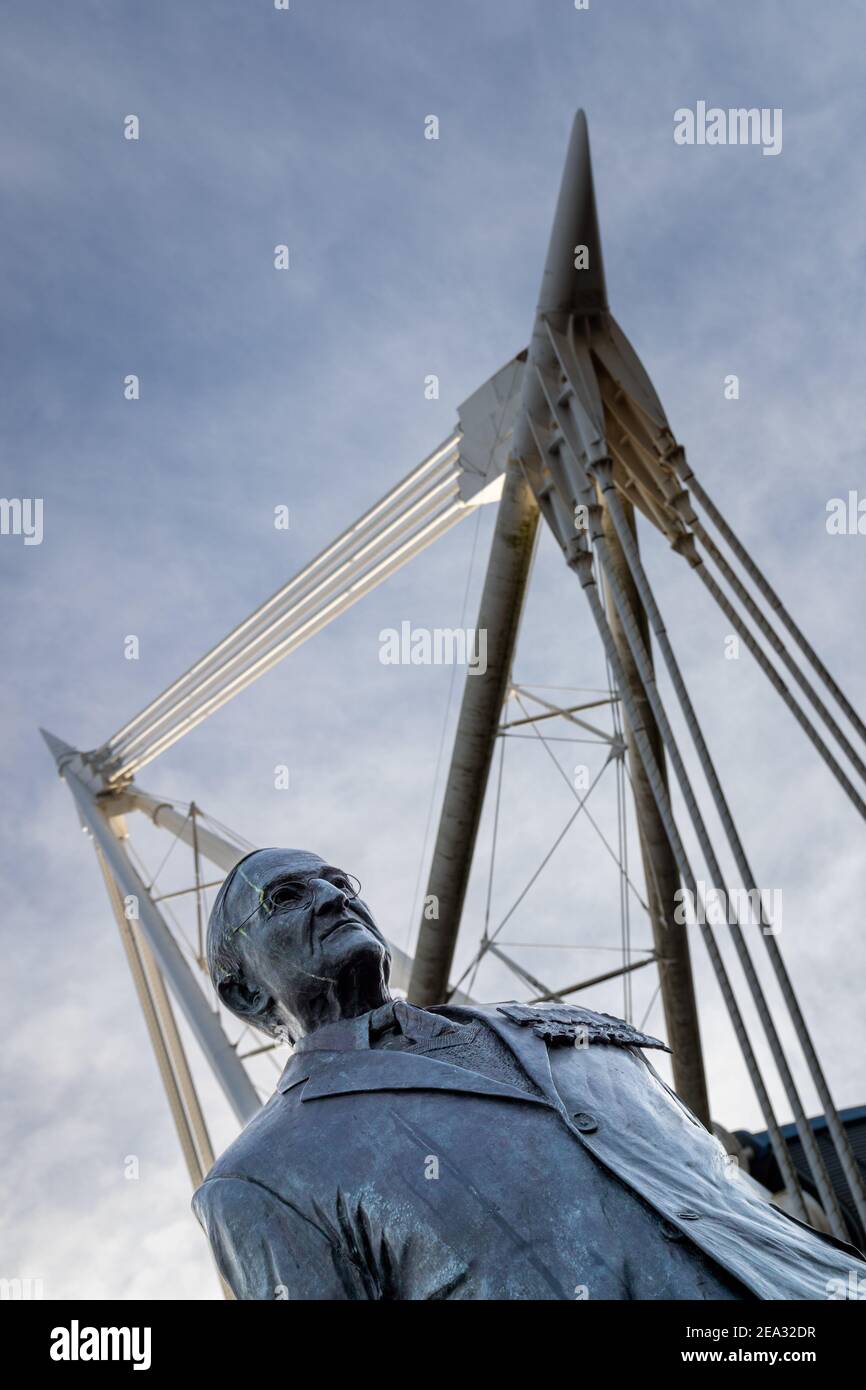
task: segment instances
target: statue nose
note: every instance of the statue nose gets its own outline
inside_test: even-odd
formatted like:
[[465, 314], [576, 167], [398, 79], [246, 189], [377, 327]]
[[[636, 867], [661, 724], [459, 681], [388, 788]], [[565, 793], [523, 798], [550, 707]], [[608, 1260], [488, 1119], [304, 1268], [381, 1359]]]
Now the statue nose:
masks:
[[322, 906], [335, 903], [344, 904], [349, 900], [343, 889], [327, 880], [316, 880], [315, 885], [317, 905]]

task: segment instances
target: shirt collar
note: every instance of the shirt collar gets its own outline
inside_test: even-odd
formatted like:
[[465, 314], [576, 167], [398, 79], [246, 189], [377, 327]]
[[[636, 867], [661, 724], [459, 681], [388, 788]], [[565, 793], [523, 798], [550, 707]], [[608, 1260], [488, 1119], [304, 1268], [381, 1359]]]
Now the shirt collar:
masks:
[[372, 1011], [353, 1019], [345, 1019], [324, 1025], [299, 1039], [293, 1050], [293, 1055], [315, 1051], [339, 1052], [369, 1049], [373, 1039], [388, 1031], [400, 1032], [414, 1041], [425, 1041], [445, 1033], [459, 1032], [460, 1025], [399, 999], [392, 1000]]
[[311, 1033], [301, 1037], [295, 1045], [292, 1056], [315, 1051], [341, 1052], [369, 1048], [369, 1023], [371, 1015], [367, 1013], [356, 1018], [339, 1020], [322, 1026]]

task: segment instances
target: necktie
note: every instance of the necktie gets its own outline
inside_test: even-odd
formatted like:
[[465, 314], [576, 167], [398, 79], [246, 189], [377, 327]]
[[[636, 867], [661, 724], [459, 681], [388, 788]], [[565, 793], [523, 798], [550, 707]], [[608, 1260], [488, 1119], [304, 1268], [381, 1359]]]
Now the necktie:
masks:
[[406, 1040], [415, 1043], [422, 1043], [446, 1033], [457, 1033], [461, 1026], [398, 999], [376, 1009], [370, 1016], [370, 1042], [375, 1042], [389, 1033], [402, 1033]]

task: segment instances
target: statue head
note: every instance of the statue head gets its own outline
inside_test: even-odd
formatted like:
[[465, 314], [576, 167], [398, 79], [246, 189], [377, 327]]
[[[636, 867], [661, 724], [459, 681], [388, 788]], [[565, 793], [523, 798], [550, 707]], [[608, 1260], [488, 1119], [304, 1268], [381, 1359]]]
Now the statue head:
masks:
[[255, 851], [235, 865], [223, 882], [207, 923], [207, 955], [210, 977], [223, 1003], [239, 1018], [277, 1039], [293, 1041], [328, 1022], [359, 1016], [389, 1000], [390, 951], [368, 908], [359, 895], [360, 885], [351, 877], [308, 851], [271, 848]]

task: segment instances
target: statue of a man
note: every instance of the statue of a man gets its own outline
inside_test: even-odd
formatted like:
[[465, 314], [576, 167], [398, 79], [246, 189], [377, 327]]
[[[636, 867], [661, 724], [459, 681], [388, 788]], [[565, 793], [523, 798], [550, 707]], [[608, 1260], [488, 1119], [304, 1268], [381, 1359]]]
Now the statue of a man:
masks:
[[266, 848], [247, 856], [227, 875], [210, 917], [207, 946], [210, 974], [223, 1002], [242, 1020], [295, 1048], [271, 1099], [215, 1164], [192, 1201], [225, 1279], [240, 1299], [554, 1299], [821, 1299], [866, 1271], [866, 1263], [852, 1247], [814, 1231], [766, 1202], [645, 1059], [642, 1049], [665, 1047], [621, 1020], [565, 1005], [416, 1008], [389, 996], [389, 949], [353, 879], [310, 852]]

